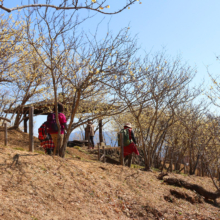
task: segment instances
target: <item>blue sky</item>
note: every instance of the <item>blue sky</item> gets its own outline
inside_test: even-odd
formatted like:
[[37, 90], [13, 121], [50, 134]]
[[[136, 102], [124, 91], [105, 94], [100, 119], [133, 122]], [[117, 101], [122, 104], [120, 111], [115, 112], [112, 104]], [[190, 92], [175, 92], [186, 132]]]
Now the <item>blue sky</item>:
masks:
[[[201, 81], [204, 77], [207, 81], [207, 64], [212, 74], [218, 74], [219, 64], [214, 56], [220, 54], [220, 21], [219, 17], [220, 5], [220, 1], [214, 0], [207, 1], [191, 0], [186, 0], [182, 1], [178, 0], [144, 0], [141, 5], [137, 4], [133, 5], [130, 10], [126, 10], [120, 14], [112, 16], [110, 24], [110, 29], [114, 32], [129, 24], [132, 35], [138, 34], [139, 43], [142, 49], [143, 50], [155, 52], [161, 50], [164, 46], [170, 56], [175, 56], [179, 53], [182, 57], [183, 61], [187, 61], [191, 65], [197, 67], [198, 73], [195, 82]], [[99, 20], [98, 17], [87, 22], [90, 27], [95, 23], [94, 20]]]
[[[132, 35], [138, 34], [138, 44], [141, 45], [141, 51], [152, 52], [152, 53], [160, 51], [164, 46], [169, 56], [174, 57], [177, 55], [181, 55], [183, 62], [186, 62], [192, 66], [197, 68], [198, 73], [193, 82], [194, 84], [198, 84], [204, 80], [206, 87], [210, 84], [207, 72], [207, 65], [210, 71], [214, 76], [219, 74], [220, 63], [216, 59], [216, 55], [220, 55], [220, 0], [214, 0], [204, 1], [198, 0], [143, 0], [141, 5], [138, 2], [119, 14], [111, 16], [99, 14], [85, 22], [81, 27], [84, 30], [93, 32], [100, 21], [105, 18], [99, 28], [100, 40], [107, 31], [107, 23], [110, 22], [109, 25], [110, 30], [115, 34], [123, 27], [129, 26]], [[19, 1], [15, 0], [11, 0], [4, 3], [6, 7], [13, 7], [17, 5]], [[110, 10], [112, 10], [118, 6], [119, 0], [110, 0]], [[79, 10], [79, 15], [83, 16], [87, 14], [87, 10]], [[59, 0], [54, 0], [53, 3], [58, 5]]]

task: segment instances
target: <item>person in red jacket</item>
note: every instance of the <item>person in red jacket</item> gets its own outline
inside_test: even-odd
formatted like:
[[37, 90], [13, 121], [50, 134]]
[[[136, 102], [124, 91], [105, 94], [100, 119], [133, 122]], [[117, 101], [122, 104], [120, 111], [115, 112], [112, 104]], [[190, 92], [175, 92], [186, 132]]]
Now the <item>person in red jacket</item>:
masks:
[[50, 134], [47, 131], [47, 122], [44, 122], [40, 127], [38, 130], [38, 139], [39, 139], [41, 143], [41, 147], [43, 147], [45, 151], [45, 154], [51, 155], [53, 151], [55, 146]]
[[134, 154], [139, 155], [139, 152], [136, 146], [136, 140], [134, 136], [134, 133], [132, 129], [131, 123], [127, 122], [124, 126], [124, 129], [128, 129], [129, 133], [129, 138], [131, 141], [130, 145], [124, 146], [124, 157], [125, 157], [124, 161], [125, 163], [128, 159], [128, 167], [131, 167], [132, 157], [132, 153], [136, 153]]

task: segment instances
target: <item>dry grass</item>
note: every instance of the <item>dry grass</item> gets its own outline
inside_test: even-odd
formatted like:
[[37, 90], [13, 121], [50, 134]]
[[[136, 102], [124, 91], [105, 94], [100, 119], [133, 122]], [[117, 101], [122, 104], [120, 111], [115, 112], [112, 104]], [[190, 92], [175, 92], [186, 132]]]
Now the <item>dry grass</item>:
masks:
[[[9, 134], [11, 140], [8, 147], [3, 146], [2, 132], [0, 132], [0, 179], [1, 183], [0, 190], [0, 219], [10, 220], [15, 219], [28, 220], [32, 219], [39, 220], [46, 220], [101, 219], [108, 219], [112, 220], [117, 219], [205, 219], [220, 219], [220, 213], [219, 208], [212, 203], [196, 203], [192, 204], [187, 201], [175, 198], [170, 195], [170, 189], [174, 189], [183, 191], [195, 196], [195, 193], [184, 189], [166, 185], [161, 181], [156, 178], [158, 174], [157, 172], [146, 172], [125, 167], [97, 162], [94, 157], [82, 151], [72, 148], [68, 148], [68, 156], [64, 159], [57, 157], [53, 157], [36, 153], [30, 153], [25, 150], [15, 149], [13, 148], [20, 148], [27, 149], [26, 142], [22, 133], [20, 137], [15, 132], [14, 139], [23, 138], [25, 144], [15, 145], [21, 141], [12, 141], [13, 137]], [[199, 184], [208, 190], [215, 191], [210, 178], [204, 178], [193, 176], [187, 176], [171, 174], [190, 182]], [[167, 202], [163, 196], [167, 196], [171, 199]], [[12, 158], [16, 155], [20, 155], [18, 160]]]

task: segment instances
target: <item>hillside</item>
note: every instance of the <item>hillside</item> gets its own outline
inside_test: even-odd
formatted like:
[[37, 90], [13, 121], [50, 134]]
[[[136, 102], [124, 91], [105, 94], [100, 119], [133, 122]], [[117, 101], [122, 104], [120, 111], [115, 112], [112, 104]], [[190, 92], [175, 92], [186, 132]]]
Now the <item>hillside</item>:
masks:
[[[170, 193], [171, 189], [184, 192], [194, 198], [198, 196], [193, 192], [185, 189], [167, 185], [163, 181], [156, 179], [159, 173], [155, 171], [148, 172], [110, 164], [106, 164], [96, 161], [94, 156], [90, 154], [85, 150], [80, 150], [76, 148], [67, 148], [68, 156], [64, 159], [58, 157], [44, 155], [41, 149], [37, 147], [37, 152], [31, 153], [25, 150], [28, 148], [28, 135], [18, 131], [9, 131], [9, 147], [3, 147], [3, 132], [0, 130], [0, 179], [1, 183], [0, 190], [1, 197], [0, 204], [0, 219], [10, 220], [14, 219], [55, 220], [90, 219], [196, 219], [220, 219], [220, 214], [219, 205], [215, 205], [212, 201], [206, 202], [202, 199], [194, 200], [190, 202], [186, 200], [177, 198]], [[172, 174], [168, 176], [175, 176], [189, 182], [198, 184], [211, 191], [216, 191], [210, 178]], [[35, 145], [39, 144], [36, 138]], [[216, 202], [220, 204], [220, 198]]]

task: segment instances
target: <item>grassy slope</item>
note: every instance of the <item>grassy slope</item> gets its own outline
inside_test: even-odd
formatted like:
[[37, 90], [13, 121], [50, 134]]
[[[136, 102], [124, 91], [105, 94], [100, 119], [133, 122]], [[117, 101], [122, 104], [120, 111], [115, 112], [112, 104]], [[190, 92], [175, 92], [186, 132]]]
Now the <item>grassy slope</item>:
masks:
[[[3, 147], [3, 132], [0, 131], [0, 180], [1, 184], [0, 189], [0, 219], [20, 219], [24, 220], [29, 219], [41, 220], [58, 219], [62, 220], [79, 219], [220, 219], [220, 212], [218, 207], [208, 203], [196, 203], [192, 204], [187, 201], [175, 198], [170, 195], [170, 189], [176, 189], [185, 192], [195, 197], [195, 193], [184, 189], [166, 185], [161, 181], [156, 178], [158, 172], [145, 172], [135, 169], [109, 164], [105, 164], [95, 161], [93, 156], [77, 149], [68, 149], [68, 154], [66, 159], [44, 155], [39, 148], [34, 154], [25, 150], [28, 148], [28, 135], [15, 131], [9, 131], [9, 147]], [[199, 184], [211, 191], [216, 191], [210, 179], [192, 176], [174, 175], [178, 177], [190, 182]], [[19, 154], [19, 159], [17, 165], [13, 158], [15, 154]], [[170, 198], [169, 202], [164, 199], [164, 195]], [[35, 140], [36, 147], [40, 142]]]

